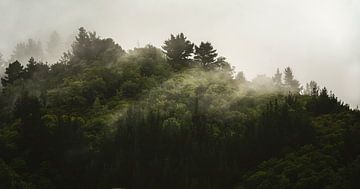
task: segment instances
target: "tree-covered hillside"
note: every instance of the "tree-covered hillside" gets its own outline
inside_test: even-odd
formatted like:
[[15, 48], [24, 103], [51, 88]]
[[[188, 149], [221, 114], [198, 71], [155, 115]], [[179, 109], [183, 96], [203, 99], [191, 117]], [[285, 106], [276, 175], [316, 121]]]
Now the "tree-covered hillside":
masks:
[[224, 57], [219, 55], [210, 42], [202, 42], [198, 45], [194, 44], [182, 34], [171, 35], [160, 49], [151, 45], [126, 51], [109, 38], [100, 38], [96, 33], [80, 28], [71, 49], [56, 63], [48, 64], [32, 58], [26, 63], [15, 60], [8, 65], [1, 80], [0, 110], [0, 188], [122, 188], [126, 189], [149, 188], [176, 188], [183, 189], [214, 188], [261, 189], [358, 188], [360, 184], [360, 112], [350, 108], [325, 88], [320, 88], [314, 80], [303, 86], [295, 79], [292, 69], [288, 67], [282, 72], [278, 69], [272, 78], [261, 74], [249, 82], [242, 72], [236, 73]]

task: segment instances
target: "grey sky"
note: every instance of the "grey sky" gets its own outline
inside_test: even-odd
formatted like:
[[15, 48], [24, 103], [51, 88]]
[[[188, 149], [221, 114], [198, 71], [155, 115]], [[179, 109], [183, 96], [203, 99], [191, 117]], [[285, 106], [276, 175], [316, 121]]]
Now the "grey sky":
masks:
[[0, 0], [0, 52], [6, 55], [10, 53], [16, 42], [25, 40], [30, 37], [40, 39], [47, 36], [51, 30], [56, 30], [65, 36], [76, 32], [76, 28], [83, 26], [90, 30], [95, 30], [100, 36], [113, 38], [125, 49], [136, 47], [138, 43], [142, 46], [149, 43], [159, 47], [169, 34], [183, 32], [194, 42], [211, 41], [218, 50], [219, 54], [227, 57], [229, 62], [236, 67], [238, 71], [244, 71], [246, 76], [251, 79], [258, 74], [272, 75], [278, 67], [282, 69], [286, 66], [290, 66], [294, 69], [295, 75], [303, 84], [311, 80], [315, 80], [322, 86], [326, 86], [344, 101], [355, 106], [360, 103], [360, 2], [356, 0], [210, 0], [63, 0]]

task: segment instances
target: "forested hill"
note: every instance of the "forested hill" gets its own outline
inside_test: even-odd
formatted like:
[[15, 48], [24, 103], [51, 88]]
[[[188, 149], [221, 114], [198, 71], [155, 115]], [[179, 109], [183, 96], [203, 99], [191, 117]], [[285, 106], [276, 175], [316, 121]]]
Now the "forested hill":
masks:
[[325, 88], [321, 88], [313, 81], [301, 87], [290, 68], [276, 71], [272, 78], [262, 75], [251, 81], [246, 80], [242, 71], [236, 74], [224, 57], [219, 56], [211, 43], [205, 42], [195, 45], [182, 34], [171, 35], [160, 49], [150, 45], [126, 52], [111, 39], [101, 38], [81, 27], [72, 47], [58, 62], [50, 65], [31, 58], [27, 63], [15, 61], [9, 64], [1, 81], [2, 87], [0, 102], [0, 188], [122, 188], [126, 189], [153, 188], [196, 189], [200, 188], [283, 189], [359, 188], [360, 184], [360, 112], [349, 108]]

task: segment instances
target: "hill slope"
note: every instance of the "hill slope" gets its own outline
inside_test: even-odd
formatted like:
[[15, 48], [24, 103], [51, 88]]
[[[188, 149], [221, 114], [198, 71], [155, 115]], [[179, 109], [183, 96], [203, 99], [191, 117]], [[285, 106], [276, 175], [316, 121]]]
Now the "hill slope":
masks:
[[110, 188], [114, 187], [133, 188], [356, 188], [360, 183], [360, 111], [350, 109], [324, 88], [320, 90], [314, 81], [303, 90], [293, 76], [290, 68], [285, 69], [284, 79], [279, 71], [272, 79], [262, 75], [250, 82], [240, 74], [235, 77], [230, 66], [223, 57], [219, 57], [209, 42], [195, 46], [182, 34], [172, 36], [164, 43], [164, 52], [152, 45], [126, 52], [111, 39], [103, 39], [81, 28], [71, 51], [65, 54], [59, 62], [50, 66], [31, 59], [27, 65], [16, 62], [10, 64], [2, 81], [0, 124], [0, 188]]

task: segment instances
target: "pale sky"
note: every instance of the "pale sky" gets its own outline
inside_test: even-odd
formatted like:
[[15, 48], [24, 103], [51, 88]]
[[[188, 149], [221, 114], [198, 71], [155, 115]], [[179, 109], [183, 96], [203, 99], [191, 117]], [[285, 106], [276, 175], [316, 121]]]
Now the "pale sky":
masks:
[[259, 74], [273, 75], [277, 68], [292, 67], [296, 78], [303, 84], [313, 80], [333, 91], [340, 98], [354, 107], [360, 104], [360, 1], [355, 0], [187, 0], [19, 0], [0, 0], [0, 52], [8, 56], [17, 42], [30, 38], [41, 39], [48, 36], [51, 31], [56, 30], [64, 36], [68, 36], [75, 33], [78, 27], [83, 26], [91, 31], [95, 30], [101, 37], [111, 37], [125, 49], [151, 44], [160, 47], [170, 34], [182, 32], [193, 42], [207, 41], [212, 42], [220, 55], [225, 56], [232, 65], [236, 66], [236, 71], [244, 71], [246, 76], [249, 80]]

